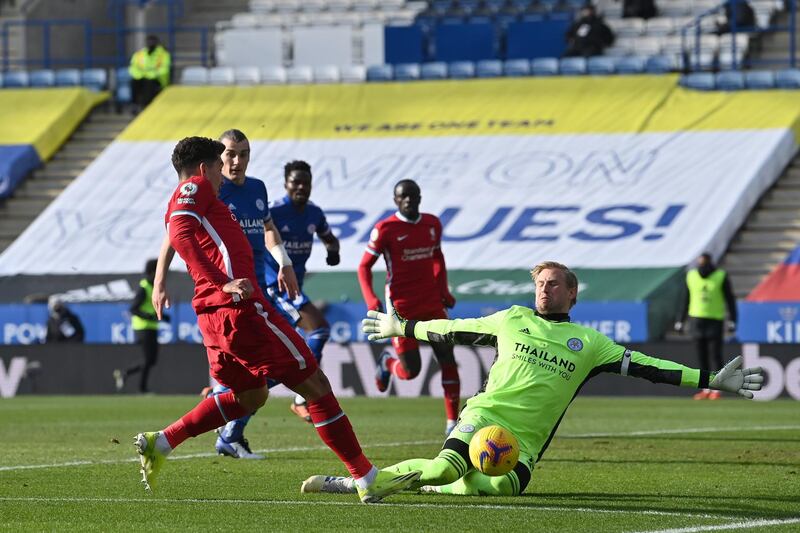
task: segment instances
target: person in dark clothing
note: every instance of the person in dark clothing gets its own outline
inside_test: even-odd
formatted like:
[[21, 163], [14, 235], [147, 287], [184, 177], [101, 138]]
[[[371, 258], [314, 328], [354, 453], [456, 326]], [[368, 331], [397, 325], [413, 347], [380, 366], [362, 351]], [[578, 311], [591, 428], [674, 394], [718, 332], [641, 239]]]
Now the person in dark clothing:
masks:
[[84, 328], [78, 316], [69, 310], [59, 298], [52, 296], [48, 303], [49, 315], [47, 324], [46, 343], [82, 343], [84, 340]]
[[736, 30], [743, 32], [753, 31], [756, 26], [755, 14], [753, 9], [746, 0], [729, 0], [724, 4], [725, 22], [720, 25], [718, 22], [715, 34], [720, 35], [731, 32], [732, 22], [735, 19]]
[[[116, 388], [118, 392], [122, 390], [128, 377], [140, 372], [139, 392], [144, 393], [148, 392], [148, 380], [151, 369], [156, 365], [158, 356], [158, 318], [152, 303], [153, 284], [156, 270], [157, 260], [151, 259], [146, 262], [144, 277], [140, 282], [140, 286], [129, 308], [131, 316], [131, 325], [134, 332], [136, 342], [142, 346], [143, 360], [139, 363], [124, 370], [116, 369], [113, 373]], [[161, 319], [169, 323], [169, 316], [163, 315]]]
[[612, 45], [615, 39], [613, 32], [600, 16], [598, 16], [594, 6], [586, 3], [580, 10], [578, 20], [571, 25], [566, 34], [567, 48], [564, 57], [570, 57], [579, 56], [586, 57], [602, 55], [605, 48]]
[[658, 15], [658, 9], [654, 0], [623, 0], [623, 18], [636, 18], [647, 19], [655, 17]]
[[[729, 319], [727, 326], [728, 332], [734, 332], [736, 328], [737, 314], [736, 299], [727, 273], [722, 269], [716, 267], [710, 254], [705, 252], [696, 260], [697, 267], [687, 273], [685, 286], [679, 314], [675, 327], [676, 331], [683, 331], [687, 315], [690, 321], [690, 332], [695, 341], [701, 370], [717, 370], [723, 367], [722, 352], [726, 307]], [[695, 394], [694, 399], [717, 399], [721, 396], [718, 391], [705, 389]], [[710, 357], [713, 357], [714, 369], [710, 368]]]

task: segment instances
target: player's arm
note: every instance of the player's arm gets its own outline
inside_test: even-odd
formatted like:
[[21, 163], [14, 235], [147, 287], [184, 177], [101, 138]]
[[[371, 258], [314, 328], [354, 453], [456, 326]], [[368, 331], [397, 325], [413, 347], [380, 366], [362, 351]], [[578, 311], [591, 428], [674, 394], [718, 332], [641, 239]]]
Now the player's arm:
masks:
[[279, 268], [277, 275], [278, 287], [281, 291], [285, 291], [288, 295], [290, 299], [296, 298], [300, 292], [298, 284], [291, 260], [288, 255], [283, 244], [279, 231], [275, 225], [273, 220], [270, 218], [264, 221], [265, 239], [266, 248], [278, 264]]
[[174, 257], [175, 251], [171, 246], [169, 234], [167, 233], [162, 241], [157, 263], [153, 286], [152, 298], [152, 302], [156, 315], [159, 320], [163, 320], [163, 309], [169, 308], [171, 303], [166, 286], [167, 273]]
[[190, 213], [176, 215], [173, 213], [168, 226], [169, 238], [172, 248], [200, 275], [219, 289], [225, 292], [224, 288], [231, 280], [206, 256], [195, 237], [196, 232], [200, 225], [200, 221], [194, 213]]
[[379, 256], [368, 247], [363, 255], [358, 267], [358, 279], [361, 291], [368, 310], [374, 311], [378, 311], [383, 309], [381, 302], [375, 293], [372, 285], [373, 281], [372, 267], [375, 263]]
[[592, 375], [602, 372], [608, 372], [645, 379], [654, 383], [663, 383], [678, 386], [697, 388], [709, 388], [734, 392], [748, 398], [753, 398], [752, 390], [760, 390], [763, 379], [762, 370], [758, 368], [740, 369], [742, 360], [740, 355], [718, 372], [710, 372], [689, 367], [669, 360], [652, 357], [640, 352], [630, 350], [616, 344], [604, 336], [602, 344], [599, 348], [599, 359], [601, 363], [594, 368]]
[[362, 321], [362, 330], [368, 334], [369, 340], [378, 340], [390, 337], [411, 337], [422, 341], [455, 344], [483, 346], [496, 346], [498, 333], [507, 311], [500, 311], [492, 315], [478, 318], [446, 320], [442, 319], [426, 321], [405, 320], [394, 311], [391, 315], [374, 311], [368, 311], [367, 318]]
[[337, 266], [340, 262], [340, 244], [338, 238], [333, 233], [323, 213], [317, 230], [317, 235], [325, 247], [327, 252], [326, 263], [330, 266]]

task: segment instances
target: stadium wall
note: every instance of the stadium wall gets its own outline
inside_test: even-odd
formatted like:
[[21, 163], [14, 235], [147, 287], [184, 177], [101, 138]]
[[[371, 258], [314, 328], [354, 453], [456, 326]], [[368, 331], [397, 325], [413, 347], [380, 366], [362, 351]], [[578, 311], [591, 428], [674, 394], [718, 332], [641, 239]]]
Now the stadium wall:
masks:
[[[0, 396], [6, 398], [21, 394], [110, 394], [115, 392], [112, 370], [134, 364], [141, 356], [140, 347], [132, 345], [63, 345], [0, 346]], [[338, 397], [363, 396], [386, 397], [375, 388], [374, 376], [376, 364], [382, 346], [377, 344], [353, 343], [345, 345], [330, 343], [326, 348], [322, 366]], [[755, 396], [764, 401], [786, 396], [800, 401], [800, 359], [793, 345], [726, 344], [725, 349], [726, 358], [743, 353], [746, 366], [763, 366], [767, 377], [765, 388]], [[158, 363], [150, 378], [151, 389], [156, 393], [195, 394], [208, 383], [208, 369], [204, 347], [190, 344], [162, 345]], [[656, 385], [644, 380], [604, 374], [589, 381], [582, 389], [582, 394], [628, 396], [690, 396], [692, 390], [665, 385]], [[460, 368], [462, 397], [468, 397], [478, 392], [494, 359], [494, 351], [490, 349], [458, 346], [455, 353]], [[389, 395], [404, 397], [441, 396], [440, 374], [429, 347], [421, 347], [422, 363], [420, 377], [410, 381], [394, 381]], [[688, 343], [629, 344], [632, 349], [674, 360], [692, 366], [697, 366], [693, 346]], [[289, 396], [291, 391], [279, 385], [270, 392], [274, 396]], [[128, 383], [129, 391], [133, 391], [135, 383]]]

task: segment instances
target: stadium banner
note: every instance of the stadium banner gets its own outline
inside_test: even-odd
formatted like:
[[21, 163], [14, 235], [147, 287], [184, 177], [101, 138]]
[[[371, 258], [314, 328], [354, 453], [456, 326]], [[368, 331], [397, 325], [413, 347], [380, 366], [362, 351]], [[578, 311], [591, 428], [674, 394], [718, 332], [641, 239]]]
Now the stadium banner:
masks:
[[796, 301], [753, 302], [747, 301], [739, 301], [738, 306], [737, 337], [740, 341], [747, 342], [786, 344], [791, 343], [800, 343], [800, 302]]
[[[61, 345], [0, 346], [0, 397], [8, 398], [23, 394], [110, 394], [115, 392], [112, 373], [115, 368], [125, 368], [138, 362], [142, 357], [140, 347], [132, 345], [59, 344]], [[378, 357], [383, 347], [379, 344], [353, 343], [345, 345], [329, 342], [321, 364], [337, 396], [399, 397], [442, 396], [440, 370], [428, 346], [421, 346], [421, 372], [417, 378], [407, 381], [394, 380], [386, 394], [377, 391], [374, 378]], [[765, 369], [766, 380], [764, 389], [755, 395], [758, 400], [769, 400], [786, 397], [800, 400], [800, 358], [794, 345], [725, 344], [726, 359], [743, 352], [746, 366], [761, 366]], [[150, 376], [151, 391], [162, 394], [197, 394], [208, 382], [208, 367], [205, 351], [201, 346], [189, 344], [162, 345], [158, 363]], [[580, 391], [585, 395], [638, 396], [671, 396], [684, 397], [689, 401], [695, 390], [661, 384], [653, 384], [646, 380], [601, 373], [586, 383]], [[493, 349], [459, 346], [454, 349], [461, 380], [461, 396], [467, 398], [478, 392], [485, 380], [495, 355]], [[673, 342], [669, 343], [627, 344], [631, 349], [697, 367], [693, 343]], [[279, 385], [271, 390], [271, 396], [294, 396], [285, 386]], [[133, 393], [137, 383], [127, 383], [124, 392]]]
[[[685, 266], [703, 251], [721, 252], [762, 193], [772, 184], [796, 150], [800, 95], [790, 91], [706, 93], [676, 89], [674, 77], [627, 76], [603, 78], [542, 78], [286, 87], [169, 87], [0, 257], [0, 275], [139, 272], [143, 258], [156, 256], [163, 236], [165, 205], [177, 182], [169, 159], [176, 140], [187, 135], [217, 136], [232, 126], [251, 136], [252, 158], [248, 173], [265, 181], [273, 198], [283, 194], [283, 164], [292, 159], [307, 159], [314, 172], [313, 200], [325, 209], [342, 246], [340, 272], [355, 270], [373, 224], [394, 211], [391, 186], [402, 177], [417, 180], [422, 187], [422, 210], [441, 217], [444, 227], [443, 247], [449, 268], [468, 270], [528, 268], [542, 259], [556, 259], [577, 268], [660, 268]], [[315, 253], [308, 264], [310, 271], [325, 271], [324, 254]]]
[[[580, 302], [571, 313], [573, 321], [591, 327], [620, 342], [642, 342], [648, 339], [647, 314], [647, 304], [643, 302]], [[71, 303], [68, 308], [80, 318], [85, 330], [85, 342], [89, 344], [129, 344], [134, 342], [134, 335], [130, 326], [129, 303]], [[48, 312], [45, 304], [0, 304], [0, 325], [3, 345], [27, 345], [44, 343], [46, 338]], [[362, 303], [347, 302], [326, 304], [323, 308], [326, 318], [331, 326], [331, 338], [334, 343], [366, 342], [366, 337], [361, 330], [360, 323], [366, 314], [366, 306]], [[190, 304], [183, 302], [175, 305], [167, 311], [171, 321], [159, 323], [159, 342], [163, 344], [178, 343], [202, 344], [202, 336], [196, 322], [196, 316]], [[450, 314], [452, 318], [464, 318], [488, 315], [508, 306], [502, 303], [465, 301], [457, 304]]]
[[49, 89], [9, 89], [0, 91], [0, 107], [3, 111], [0, 115], [0, 199], [9, 197], [22, 180], [43, 161], [47, 160], [58, 150], [93, 107], [107, 99], [108, 93], [96, 93], [83, 88], [53, 88]]

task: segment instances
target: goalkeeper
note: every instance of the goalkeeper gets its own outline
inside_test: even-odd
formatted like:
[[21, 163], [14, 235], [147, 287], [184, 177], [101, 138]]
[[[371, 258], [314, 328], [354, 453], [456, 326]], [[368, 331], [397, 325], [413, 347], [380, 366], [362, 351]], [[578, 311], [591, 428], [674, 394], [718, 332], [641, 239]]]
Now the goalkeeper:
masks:
[[[753, 398], [752, 390], [760, 390], [763, 379], [761, 368], [740, 369], [741, 357], [736, 358], [717, 373], [695, 369], [626, 349], [595, 330], [570, 322], [568, 312], [576, 303], [578, 281], [574, 273], [558, 262], [542, 262], [531, 271], [536, 290], [536, 311], [517, 305], [489, 316], [474, 319], [415, 321], [370, 310], [362, 326], [371, 341], [396, 336], [415, 337], [419, 340], [496, 347], [497, 354], [483, 391], [468, 400], [453, 431], [436, 458], [407, 460], [386, 469], [400, 473], [421, 469], [422, 476], [415, 486], [423, 491], [465, 495], [520, 495], [529, 483], [533, 466], [543, 455], [570, 403], [586, 380], [602, 372], [638, 377], [654, 382], [702, 389], [707, 388], [737, 393], [747, 398]], [[472, 468], [468, 451], [471, 438], [480, 428], [493, 424], [506, 428], [517, 437], [520, 447], [519, 461], [511, 472], [503, 476], [489, 477]], [[303, 483], [301, 492], [354, 492], [351, 478], [328, 476], [312, 476]]]

